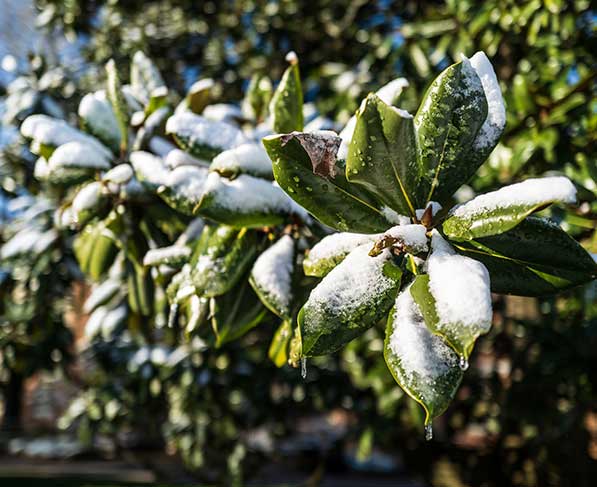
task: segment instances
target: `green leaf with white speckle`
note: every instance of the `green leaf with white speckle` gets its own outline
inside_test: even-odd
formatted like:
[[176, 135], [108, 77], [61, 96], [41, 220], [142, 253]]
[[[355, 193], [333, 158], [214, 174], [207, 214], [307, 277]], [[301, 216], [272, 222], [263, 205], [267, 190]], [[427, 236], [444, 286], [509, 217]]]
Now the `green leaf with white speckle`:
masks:
[[299, 131], [303, 130], [303, 96], [299, 70], [298, 62], [292, 62], [290, 66], [286, 69], [278, 86], [275, 91], [270, 103], [269, 110], [273, 118], [273, 128], [276, 133], [289, 133], [293, 131]]

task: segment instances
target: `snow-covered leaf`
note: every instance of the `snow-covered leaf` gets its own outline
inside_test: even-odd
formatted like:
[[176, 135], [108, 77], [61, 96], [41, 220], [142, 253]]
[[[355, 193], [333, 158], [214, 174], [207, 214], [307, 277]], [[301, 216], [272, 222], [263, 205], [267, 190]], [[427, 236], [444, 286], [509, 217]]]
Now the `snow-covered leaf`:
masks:
[[235, 147], [247, 141], [241, 130], [235, 126], [226, 122], [214, 121], [188, 111], [175, 114], [168, 119], [166, 126], [166, 132], [172, 134], [178, 144], [196, 158], [210, 160], [221, 152]]
[[120, 134], [120, 145], [121, 151], [128, 149], [128, 130], [130, 119], [129, 107], [126, 100], [114, 60], [110, 59], [105, 67], [107, 76], [106, 93], [119, 126]]
[[131, 89], [137, 98], [147, 106], [153, 93], [160, 88], [165, 88], [165, 83], [159, 71], [151, 59], [141, 51], [137, 51], [134, 55], [132, 60], [130, 77], [131, 83]]
[[161, 186], [166, 184], [168, 179], [169, 173], [162, 159], [148, 152], [142, 151], [132, 151], [129, 157], [129, 160], [134, 169], [137, 179], [145, 186], [149, 189], [155, 191]]
[[146, 253], [143, 259], [143, 266], [154, 266], [167, 265], [173, 267], [179, 267], [188, 260], [191, 254], [191, 248], [184, 246], [174, 245], [150, 250]]
[[305, 274], [309, 276], [322, 277], [326, 275], [335, 267], [342, 262], [347, 255], [353, 250], [363, 244], [370, 243], [373, 247], [373, 243], [379, 235], [373, 234], [369, 235], [344, 232], [329, 235], [320, 240], [316, 245], [312, 247], [303, 262], [303, 267]]
[[459, 356], [438, 336], [433, 334], [425, 324], [421, 311], [413, 299], [409, 286], [398, 295], [388, 319], [384, 347], [385, 361], [396, 382], [413, 398], [422, 405], [426, 413], [426, 424], [445, 411], [453, 398], [463, 377], [463, 372], [459, 365]]
[[209, 167], [210, 163], [208, 161], [196, 158], [185, 152], [179, 149], [175, 148], [167, 153], [165, 159], [165, 163], [168, 168], [173, 169], [183, 166]]
[[208, 172], [208, 168], [193, 166], [179, 166], [168, 174], [163, 185], [158, 188], [158, 193], [171, 207], [180, 212], [187, 215], [192, 215], [195, 207], [199, 204], [203, 195]]
[[302, 340], [302, 356], [322, 355], [336, 351], [348, 342], [358, 336], [386, 315], [395, 298], [401, 282], [401, 270], [393, 264], [390, 250], [385, 250], [376, 257], [369, 256], [370, 244], [364, 244], [353, 250], [341, 263], [328, 273], [313, 290], [298, 316], [298, 323], [300, 327]]
[[241, 174], [246, 174], [267, 179], [273, 179], [272, 163], [261, 143], [247, 143], [223, 152], [214, 158], [209, 169], [216, 172], [225, 177], [234, 178]]
[[118, 122], [110, 103], [107, 99], [104, 89], [93, 93], [89, 93], [84, 96], [81, 101], [78, 108], [78, 113], [82, 120], [86, 130], [103, 142], [115, 152], [119, 151], [121, 139], [121, 135]]
[[418, 275], [411, 288], [411, 293], [422, 312], [426, 323], [431, 331], [445, 338], [447, 342], [464, 360], [468, 359], [477, 338], [490, 330], [492, 319], [492, 308], [489, 273], [483, 264], [473, 259], [457, 254], [454, 250], [438, 233], [434, 233], [432, 240], [432, 251], [427, 261], [427, 274]]
[[75, 239], [73, 247], [76, 258], [82, 271], [94, 280], [99, 280], [103, 274], [107, 271], [113, 262], [118, 250], [114, 241], [108, 236], [105, 222], [101, 221], [95, 224], [89, 224], [79, 233]]
[[296, 55], [288, 57], [290, 65], [285, 71], [279, 84], [274, 93], [269, 106], [269, 111], [272, 117], [273, 130], [277, 133], [287, 133], [303, 130], [303, 96], [298, 63]]
[[461, 241], [500, 234], [514, 227], [532, 213], [555, 202], [572, 203], [576, 201], [576, 189], [570, 180], [564, 177], [548, 177], [544, 178], [531, 179], [515, 184], [507, 186], [498, 190], [478, 196], [466, 203], [458, 206], [451, 210], [442, 226], [444, 234], [452, 240]]
[[250, 276], [250, 283], [265, 306], [277, 315], [283, 318], [290, 318], [291, 306], [293, 299], [292, 286], [295, 258], [295, 242], [289, 235], [285, 235], [260, 255], [254, 263]]
[[94, 287], [91, 293], [85, 302], [82, 310], [86, 313], [91, 313], [97, 308], [109, 302], [122, 288], [122, 283], [117, 279], [109, 278], [100, 284]]

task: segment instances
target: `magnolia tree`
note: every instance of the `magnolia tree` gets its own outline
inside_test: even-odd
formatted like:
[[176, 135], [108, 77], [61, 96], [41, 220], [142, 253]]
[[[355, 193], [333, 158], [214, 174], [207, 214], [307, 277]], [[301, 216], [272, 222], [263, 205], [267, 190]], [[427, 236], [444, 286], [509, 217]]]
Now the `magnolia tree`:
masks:
[[74, 250], [82, 270], [97, 283], [85, 307], [92, 314], [86, 329], [92, 343], [116, 339], [142, 346], [126, 368], [133, 371], [150, 362], [155, 366], [142, 384], [155, 396], [162, 394], [161, 384], [151, 379], [161, 363], [178, 364], [186, 350], [220, 349], [261, 322], [279, 320], [268, 354], [277, 366], [302, 363], [305, 376], [307, 357], [332, 353], [383, 320], [388, 321], [384, 355], [389, 369], [402, 388], [425, 408], [428, 437], [432, 419], [444, 411], [458, 388], [475, 342], [492, 325], [491, 292], [539, 296], [592, 280], [597, 272], [593, 259], [555, 224], [529, 215], [552, 203], [573, 203], [576, 188], [562, 176], [528, 180], [451, 208], [453, 193], [471, 178], [496, 145], [506, 124], [502, 97], [493, 69], [483, 52], [449, 67], [431, 84], [415, 117], [395, 106], [407, 81], [398, 78], [367, 98], [338, 136], [321, 117], [306, 125], [297, 56], [288, 55], [289, 65], [274, 93], [267, 78], [253, 79], [243, 105], [210, 104], [211, 80], [200, 80], [181, 101], [166, 86], [149, 58], [137, 52], [131, 66], [130, 85], [122, 85], [113, 62], [107, 64], [107, 88], [84, 96], [79, 107], [82, 131], [60, 120], [38, 115], [27, 118], [21, 128], [38, 157], [35, 176], [60, 189], [63, 204], [55, 216], [56, 225], [76, 232]]
[[326, 237], [309, 252], [304, 262], [305, 274], [322, 278], [298, 313], [297, 320], [302, 343], [301, 358], [334, 352], [384, 318], [387, 322], [384, 355], [388, 368], [400, 386], [425, 409], [426, 437], [432, 437], [431, 420], [445, 411], [460, 384], [476, 339], [490, 329], [492, 318], [491, 292], [532, 296], [540, 296], [593, 280], [597, 274], [597, 266], [589, 254], [560, 228], [549, 221], [530, 215], [553, 203], [575, 203], [576, 187], [565, 177], [529, 179], [450, 208], [454, 192], [471, 178], [498, 142], [505, 125], [505, 110], [497, 78], [485, 54], [481, 52], [445, 69], [430, 86], [414, 116], [371, 94], [364, 100], [356, 114], [339, 136], [332, 132], [296, 132], [266, 137], [263, 142], [272, 160], [276, 181], [293, 199], [323, 223], [341, 232]]

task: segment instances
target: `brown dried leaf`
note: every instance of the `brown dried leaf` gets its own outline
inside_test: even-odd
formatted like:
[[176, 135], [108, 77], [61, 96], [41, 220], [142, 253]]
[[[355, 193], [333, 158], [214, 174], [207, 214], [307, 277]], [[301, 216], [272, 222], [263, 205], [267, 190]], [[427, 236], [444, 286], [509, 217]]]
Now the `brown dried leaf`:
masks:
[[281, 137], [281, 144], [284, 145], [294, 138], [296, 138], [307, 153], [311, 161], [313, 168], [313, 173], [324, 178], [334, 178], [336, 174], [336, 155], [340, 146], [341, 138], [335, 135], [325, 135], [314, 133], [308, 133], [292, 132]]

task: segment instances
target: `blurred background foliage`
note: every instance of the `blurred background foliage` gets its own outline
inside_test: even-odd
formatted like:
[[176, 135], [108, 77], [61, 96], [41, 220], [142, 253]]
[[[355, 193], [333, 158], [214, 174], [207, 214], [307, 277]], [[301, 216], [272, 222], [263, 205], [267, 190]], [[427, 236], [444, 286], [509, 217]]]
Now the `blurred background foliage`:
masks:
[[[424, 442], [420, 413], [387, 374], [381, 355], [383, 329], [374, 327], [335, 356], [311, 361], [306, 382], [292, 368], [276, 369], [265, 359], [270, 330], [259, 328], [219, 351], [206, 351], [199, 343], [175, 355], [175, 340], [169, 337], [167, 354], [137, 345], [97, 342], [89, 352], [98, 366], [86, 376], [87, 388], [62, 421], [64, 427], [76, 422], [81, 437], [147, 431], [146, 421], [163, 426], [147, 437], [181, 456], [188, 467], [213, 480], [215, 471], [230, 480], [252, 470], [260, 461], [324, 450], [305, 464], [312, 469], [323, 461], [361, 468], [384, 467], [384, 452], [401, 457], [409, 471], [438, 486], [591, 486], [597, 476], [597, 296], [596, 283], [548, 299], [496, 298], [493, 331], [481, 338], [455, 403], [434, 425], [435, 441]], [[196, 1], [39, 0], [38, 25], [50, 36], [62, 35], [81, 44], [85, 67], [55, 85], [42, 81], [47, 68], [33, 57], [22, 88], [32, 90], [31, 105], [18, 107], [4, 122], [15, 125], [24, 115], [52, 110], [48, 97], [68, 113], [71, 101], [98, 83], [104, 61], [112, 57], [124, 66], [138, 48], [155, 60], [169, 86], [182, 93], [199, 78], [214, 77], [221, 101], [239, 101], [250, 77], [258, 73], [277, 81], [286, 65], [284, 55], [292, 48], [300, 58], [306, 102], [315, 102], [321, 114], [345, 123], [364, 94], [401, 75], [410, 81], [402, 107], [414, 111], [430, 79], [460, 56], [484, 49], [495, 67], [507, 105], [508, 122], [504, 138], [469, 187], [461, 189], [463, 197], [532, 175], [555, 171], [570, 176], [580, 191], [577, 211], [552, 210], [549, 216], [564, 226], [593, 253], [597, 250], [597, 12], [588, 0], [378, 1]], [[12, 198], [23, 188], [34, 195], [29, 155], [19, 149], [2, 152], [2, 190]], [[327, 434], [297, 425], [296, 419], [332, 412], [344, 427]], [[52, 356], [53, 346], [36, 353], [43, 364]], [[1, 330], [12, 330], [11, 321], [3, 308]], [[3, 288], [16, 286], [14, 277], [3, 277]], [[26, 333], [31, 342], [46, 343], [34, 334]], [[319, 439], [308, 442], [304, 430]], [[18, 175], [19, 163], [30, 170]]]

